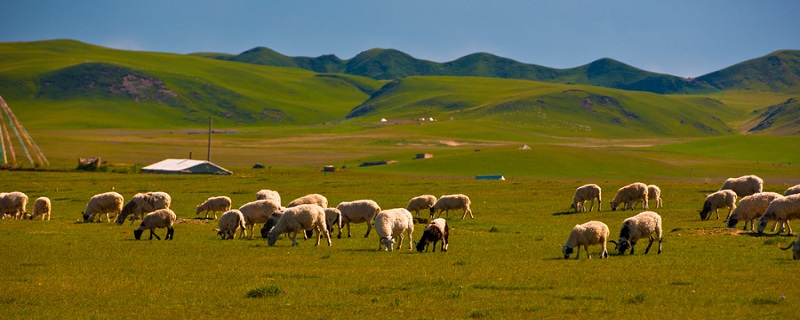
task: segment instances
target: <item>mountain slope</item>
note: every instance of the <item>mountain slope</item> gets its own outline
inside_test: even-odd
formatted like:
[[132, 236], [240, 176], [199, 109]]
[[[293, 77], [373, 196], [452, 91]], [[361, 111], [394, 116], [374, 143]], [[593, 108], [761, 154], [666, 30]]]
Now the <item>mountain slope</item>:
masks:
[[800, 134], [800, 101], [796, 98], [791, 98], [786, 101], [760, 110], [753, 111], [757, 116], [748, 123], [748, 133], [770, 133], [778, 135], [796, 135]]
[[789, 92], [800, 92], [800, 51], [783, 50], [771, 53], [765, 56], [749, 60], [735, 65], [697, 78], [699, 82], [706, 83], [719, 90], [728, 90], [732, 89], [747, 90]]

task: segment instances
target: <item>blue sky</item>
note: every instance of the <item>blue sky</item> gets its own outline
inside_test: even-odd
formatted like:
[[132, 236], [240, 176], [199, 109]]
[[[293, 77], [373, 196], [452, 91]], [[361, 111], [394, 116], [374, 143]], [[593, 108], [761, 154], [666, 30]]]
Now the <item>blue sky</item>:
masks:
[[306, 0], [276, 1], [148, 0], [128, 1], [0, 0], [0, 42], [29, 41], [67, 38], [112, 48], [176, 53], [209, 52], [238, 53], [257, 46], [264, 46], [290, 56], [317, 56], [330, 53], [346, 60], [370, 48], [389, 48], [401, 50], [417, 58], [440, 62], [450, 61], [474, 52], [486, 52], [523, 62], [558, 68], [576, 67], [604, 57], [612, 58], [642, 69], [686, 77], [695, 77], [781, 49], [800, 50], [800, 1], [790, 0], [663, 0], [617, 0], [601, 1], [577, 0], [529, 1], [505, 0], [483, 1], [464, 0], [392, 1], [364, 0], [342, 1], [314, 1]]

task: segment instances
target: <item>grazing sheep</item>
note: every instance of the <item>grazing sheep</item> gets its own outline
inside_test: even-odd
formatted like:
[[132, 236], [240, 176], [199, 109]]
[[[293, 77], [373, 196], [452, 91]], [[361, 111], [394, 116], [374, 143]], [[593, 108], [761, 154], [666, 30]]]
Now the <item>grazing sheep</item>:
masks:
[[208, 219], [209, 212], [212, 212], [215, 220], [217, 217], [216, 212], [226, 212], [231, 210], [232, 202], [230, 198], [226, 196], [218, 196], [214, 197], [210, 197], [203, 203], [197, 206], [196, 215], [198, 215], [205, 210], [206, 215], [204, 219]]
[[793, 248], [793, 259], [796, 260], [800, 260], [800, 236], [797, 241], [793, 242], [788, 246], [784, 248], [779, 248], [783, 250], [789, 250], [787, 249]]
[[340, 210], [336, 208], [324, 208], [325, 216], [326, 226], [330, 234], [334, 231], [334, 225], [340, 229], [341, 229], [342, 225], [341, 223], [342, 219], [342, 214]]
[[438, 210], [439, 214], [437, 218], [441, 216], [441, 212], [445, 211], [447, 217], [449, 217], [449, 210], [454, 209], [452, 210], [463, 209], [464, 213], [462, 216], [462, 220], [466, 217], [467, 212], [473, 220], [474, 218], [473, 214], [470, 208], [471, 201], [466, 195], [460, 194], [453, 194], [451, 195], [444, 195], [439, 198], [436, 202], [430, 209], [430, 218], [433, 219], [434, 215]]
[[762, 192], [763, 188], [763, 181], [760, 177], [753, 175], [746, 175], [736, 178], [728, 178], [723, 184], [720, 190], [733, 190], [739, 198], [746, 196], [753, 194]]
[[272, 200], [276, 202], [280, 205], [281, 203], [281, 199], [280, 194], [276, 191], [266, 189], [262, 189], [256, 193], [256, 200]]
[[100, 214], [105, 214], [108, 222], [110, 222], [109, 213], [119, 214], [122, 211], [124, 199], [119, 193], [113, 191], [95, 195], [91, 198], [84, 212], [82, 213], [84, 222], [93, 222], [96, 215], [98, 217], [97, 222], [101, 222], [101, 218]]
[[600, 255], [600, 259], [608, 257], [607, 245], [606, 245], [609, 235], [609, 228], [605, 223], [597, 221], [589, 221], [589, 222], [579, 225], [574, 226], [565, 244], [561, 249], [565, 259], [569, 258], [575, 248], [577, 248], [575, 259], [578, 259], [580, 254], [580, 247], [583, 246], [588, 258], [591, 259], [591, 256], [588, 250], [588, 246], [598, 244], [602, 245], [602, 250]]
[[319, 194], [309, 194], [302, 197], [296, 199], [289, 203], [286, 207], [292, 207], [297, 206], [303, 204], [316, 204], [323, 208], [327, 208], [328, 204], [327, 198]]
[[261, 223], [266, 223], [272, 213], [281, 210], [280, 204], [272, 200], [258, 200], [242, 205], [238, 210], [243, 214], [247, 231], [249, 231], [250, 236], [252, 239], [254, 230], [256, 224]]
[[171, 204], [171, 196], [165, 192], [149, 192], [145, 193], [139, 193], [133, 196], [117, 216], [115, 220], [116, 223], [121, 225], [125, 220], [128, 215], [133, 214], [131, 221], [131, 225], [135, 221], [137, 216], [143, 217], [145, 213], [154, 211], [160, 209], [168, 209]]
[[445, 252], [448, 250], [449, 240], [449, 226], [444, 218], [438, 218], [430, 222], [423, 231], [423, 235], [419, 242], [416, 243], [416, 248], [418, 252], [427, 251], [430, 243], [433, 243], [433, 252], [435, 252], [437, 242], [442, 240], [441, 252]]
[[375, 216], [374, 226], [379, 237], [379, 246], [378, 250], [381, 250], [384, 246], [386, 251], [393, 251], [393, 246], [395, 242], [395, 237], [399, 237], [398, 250], [402, 248], [402, 244], [404, 237], [403, 233], [405, 233], [409, 240], [409, 251], [413, 246], [413, 235], [414, 225], [413, 218], [410, 212], [403, 208], [397, 208], [395, 209], [383, 210]]
[[41, 215], [43, 220], [50, 220], [51, 214], [51, 202], [49, 198], [45, 197], [40, 197], [35, 200], [32, 214], [30, 217], [31, 220]]
[[612, 211], [615, 211], [620, 204], [625, 203], [621, 211], [623, 211], [627, 208], [633, 209], [633, 204], [640, 201], [644, 201], [644, 209], [648, 209], [648, 187], [643, 183], [637, 182], [622, 187], [618, 190], [610, 204]]
[[134, 230], [134, 235], [136, 240], [140, 240], [142, 234], [146, 229], [150, 229], [150, 239], [151, 241], [154, 235], [158, 240], [162, 240], [154, 231], [155, 228], [167, 228], [167, 232], [165, 236], [166, 240], [174, 240], [174, 230], [173, 226], [177, 218], [175, 213], [169, 209], [160, 209], [149, 213], [143, 218], [138, 228]]
[[21, 192], [13, 191], [15, 192], [4, 193], [0, 193], [0, 215], [4, 216], [9, 215], [15, 219], [22, 219], [28, 213], [26, 208], [29, 199], [28, 196]]
[[421, 195], [411, 199], [408, 204], [406, 209], [411, 212], [412, 211], [416, 212], [416, 216], [419, 216], [419, 210], [428, 210], [435, 204], [437, 200], [435, 196], [431, 195]]
[[663, 203], [661, 197], [661, 189], [656, 185], [648, 185], [648, 200], [655, 200], [656, 204], [655, 208], [663, 208]]
[[708, 220], [712, 211], [716, 212], [716, 218], [719, 219], [718, 208], [726, 207], [730, 208], [726, 217], [726, 222], [736, 207], [735, 203], [737, 198], [736, 193], [731, 190], [721, 190], [708, 195], [707, 196], [704, 203], [703, 208], [699, 213], [702, 220]]
[[739, 200], [739, 204], [733, 211], [728, 220], [728, 228], [735, 228], [739, 221], [744, 221], [743, 231], [747, 229], [747, 222], [750, 221], [750, 231], [754, 230], [755, 221], [765, 212], [771, 201], [783, 197], [779, 194], [774, 192], [762, 192], [746, 196]]
[[261, 229], [261, 232], [262, 238], [267, 239], [268, 237], [269, 231], [275, 226], [282, 216], [284, 214], [280, 211], [277, 211], [270, 215], [270, 216], [267, 221], [263, 225]]
[[368, 227], [366, 234], [363, 236], [367, 238], [372, 228], [372, 223], [375, 217], [381, 210], [380, 206], [373, 200], [355, 200], [357, 201], [346, 202], [342, 202], [336, 207], [341, 213], [341, 222], [337, 238], [341, 238], [342, 230], [346, 224], [347, 228], [347, 236], [351, 238], [350, 223], [362, 223], [366, 222]]
[[268, 233], [268, 245], [273, 246], [277, 240], [279, 234], [292, 232], [292, 246], [298, 245], [296, 238], [299, 231], [312, 229], [317, 232], [317, 240], [315, 246], [319, 245], [322, 233], [326, 235], [328, 246], [331, 246], [330, 235], [325, 226], [325, 214], [324, 210], [321, 206], [314, 204], [303, 204], [282, 210], [283, 214], [275, 225]]
[[626, 219], [624, 219], [618, 242], [612, 240], [608, 241], [615, 244], [615, 248], [620, 255], [624, 255], [625, 251], [630, 247], [630, 254], [633, 255], [636, 243], [640, 238], [648, 238], [649, 242], [644, 254], [648, 254], [654, 241], [654, 233], [658, 238], [659, 243], [658, 250], [658, 254], [662, 253], [662, 219], [657, 213], [650, 211], [645, 211], [637, 215]]
[[782, 225], [778, 233], [782, 232], [785, 226], [788, 230], [788, 234], [792, 235], [792, 230], [788, 220], [800, 218], [800, 194], [796, 194], [773, 200], [759, 219], [758, 228], [758, 233], [762, 234], [769, 220], [775, 220]]
[[585, 201], [591, 201], [589, 212], [593, 211], [594, 201], [596, 198], [598, 202], [598, 212], [601, 211], [601, 189], [598, 185], [594, 184], [587, 184], [577, 188], [573, 197], [571, 208], [575, 210], [576, 212], [581, 211], [585, 211]]
[[800, 193], [800, 184], [787, 188], [785, 192], [784, 191], [784, 196], [787, 196]]
[[241, 230], [239, 233], [239, 240], [245, 235], [246, 231], [245, 219], [241, 211], [234, 209], [222, 214], [218, 222], [218, 228], [214, 230], [221, 236], [222, 240], [229, 239], [234, 239], [237, 231]]

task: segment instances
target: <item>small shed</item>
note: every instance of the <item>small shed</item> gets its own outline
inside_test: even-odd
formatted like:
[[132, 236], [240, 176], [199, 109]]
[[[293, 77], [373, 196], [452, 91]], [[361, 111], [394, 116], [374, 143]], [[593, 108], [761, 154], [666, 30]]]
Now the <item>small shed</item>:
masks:
[[415, 160], [416, 159], [426, 159], [433, 158], [433, 154], [427, 153], [422, 153], [420, 154], [416, 154]]
[[144, 173], [179, 174], [212, 174], [231, 175], [232, 172], [213, 163], [208, 161], [195, 160], [189, 159], [167, 159], [142, 168], [141, 172]]
[[496, 175], [479, 175], [474, 178], [477, 180], [506, 180], [503, 175], [498, 175], [500, 174]]

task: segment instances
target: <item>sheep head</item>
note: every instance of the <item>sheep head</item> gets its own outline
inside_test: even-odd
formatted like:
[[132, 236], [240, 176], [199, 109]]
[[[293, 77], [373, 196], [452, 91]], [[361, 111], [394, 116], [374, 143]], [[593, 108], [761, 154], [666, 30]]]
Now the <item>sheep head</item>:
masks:
[[384, 246], [386, 251], [393, 251], [393, 246], [395, 242], [395, 241], [391, 236], [387, 236], [380, 239], [380, 243]]
[[138, 229], [134, 230], [134, 236], [136, 240], [140, 240], [142, 235], [144, 231], [143, 229]]
[[782, 250], [787, 250], [791, 248], [793, 248], [793, 259], [796, 260], [800, 260], [800, 242], [793, 242], [788, 246], [784, 248], [779, 248]]
[[764, 219], [759, 219], [758, 224], [757, 230], [758, 234], [763, 234], [768, 222], [768, 220]]
[[[736, 226], [738, 223], [738, 219], [732, 216], [732, 217], [729, 218], [727, 225], [727, 227], [731, 229], [736, 228]], [[745, 229], [746, 227], [746, 222], [745, 224]]]
[[616, 210], [618, 207], [620, 203], [619, 202], [615, 202], [613, 201], [609, 203], [611, 207], [612, 212], [613, 211], [617, 211]]
[[699, 213], [701, 220], [706, 220], [710, 218], [711, 213], [712, 209], [712, 205], [710, 201], [705, 201], [703, 207], [703, 208]]
[[567, 260], [574, 251], [575, 250], [571, 247], [566, 245], [562, 247], [562, 253], [564, 254], [564, 258]]
[[91, 218], [93, 218], [92, 215], [87, 214], [84, 212], [82, 212], [83, 222], [89, 222], [94, 219]]
[[268, 237], [268, 246], [274, 246], [274, 245], [276, 242], [278, 237], [278, 233], [277, 232], [273, 232], [274, 228], [268, 233], [267, 239]]

